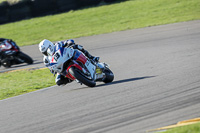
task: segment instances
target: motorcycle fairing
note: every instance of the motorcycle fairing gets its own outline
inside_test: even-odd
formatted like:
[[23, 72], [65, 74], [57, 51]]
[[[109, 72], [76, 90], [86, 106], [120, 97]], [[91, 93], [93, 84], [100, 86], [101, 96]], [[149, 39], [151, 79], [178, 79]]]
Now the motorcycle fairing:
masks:
[[85, 66], [90, 73], [93, 80], [94, 79], [95, 81], [96, 77], [95, 73], [96, 67], [96, 66], [91, 63], [85, 56], [83, 53], [78, 50], [75, 50], [74, 58], [72, 58], [76, 61], [77, 61], [81, 62], [84, 66], [85, 64]]
[[7, 41], [4, 42], [4, 43], [0, 45], [1, 50], [3, 51], [8, 50], [12, 48], [12, 45]]
[[80, 51], [76, 50], [75, 51], [74, 58], [73, 59], [80, 62], [84, 65], [85, 65], [85, 64], [87, 60], [87, 59]]
[[65, 76], [72, 80], [73, 80], [77, 79], [75, 78], [68, 72], [71, 67], [73, 66], [81, 70], [82, 71], [83, 70], [81, 66], [77, 64], [73, 64], [69, 66], [66, 71], [66, 75]]
[[63, 67], [63, 62], [64, 64], [67, 60], [71, 59], [74, 53], [74, 49], [70, 48], [68, 48], [60, 47], [58, 44], [55, 50], [55, 53], [54, 53], [50, 62], [50, 67], [49, 67], [50, 69], [60, 73], [61, 71], [62, 73]]
[[[67, 47], [69, 48], [60, 47], [62, 46], [57, 45], [55, 49], [55, 52], [52, 57], [50, 61], [50, 64], [49, 68], [50, 70], [54, 70], [54, 72], [62, 73], [63, 71], [63, 67], [65, 62], [66, 62], [70, 59], [72, 59], [74, 62], [74, 66], [82, 71], [84, 72], [82, 73], [87, 73], [84, 67], [81, 65], [82, 63], [84, 65], [90, 74], [91, 77], [94, 81], [96, 78], [96, 73], [95, 75], [96, 66], [92, 64], [82, 52], [78, 50], [74, 50], [74, 49]], [[70, 74], [68, 74], [68, 70], [64, 70], [66, 73], [66, 77], [70, 77], [73, 81], [74, 77]], [[78, 62], [82, 62], [81, 63], [80, 65]], [[68, 67], [69, 68], [72, 66]]]
[[0, 44], [0, 49], [3, 51], [13, 51], [18, 52], [19, 50], [19, 49], [15, 44], [13, 45], [8, 41], [7, 40], [5, 41], [4, 42]]

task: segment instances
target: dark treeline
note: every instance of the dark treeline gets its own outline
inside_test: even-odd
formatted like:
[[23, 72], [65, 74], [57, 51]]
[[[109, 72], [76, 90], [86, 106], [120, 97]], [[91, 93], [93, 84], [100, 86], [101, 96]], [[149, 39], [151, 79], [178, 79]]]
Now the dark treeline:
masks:
[[116, 2], [125, 1], [123, 0], [22, 0], [12, 5], [5, 1], [1, 3], [0, 4], [0, 24], [2, 24], [12, 22], [35, 17], [48, 15], [53, 14], [61, 13], [62, 12], [66, 12], [72, 10], [76, 10], [82, 8], [88, 7], [95, 6], [99, 5], [101, 2], [109, 3]]

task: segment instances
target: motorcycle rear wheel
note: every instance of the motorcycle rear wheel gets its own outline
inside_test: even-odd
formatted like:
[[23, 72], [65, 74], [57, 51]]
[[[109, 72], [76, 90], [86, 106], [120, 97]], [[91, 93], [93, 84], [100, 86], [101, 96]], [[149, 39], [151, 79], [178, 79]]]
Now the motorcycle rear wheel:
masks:
[[1, 65], [5, 67], [6, 68], [10, 68], [11, 66], [11, 64], [10, 60], [6, 59], [2, 61], [1, 60]]
[[84, 75], [80, 73], [82, 72], [74, 67], [72, 67], [69, 69], [69, 73], [78, 80], [82, 83], [90, 87], [95, 87], [96, 86], [96, 82], [93, 81], [89, 79], [84, 76], [82, 76]]

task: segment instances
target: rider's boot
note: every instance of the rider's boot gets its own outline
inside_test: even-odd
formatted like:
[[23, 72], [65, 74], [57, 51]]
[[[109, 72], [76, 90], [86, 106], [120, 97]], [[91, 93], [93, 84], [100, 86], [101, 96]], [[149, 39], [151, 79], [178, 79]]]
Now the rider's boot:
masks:
[[62, 86], [67, 84], [68, 83], [72, 82], [72, 80], [68, 78], [66, 78], [62, 75], [58, 73], [57, 74], [55, 81], [58, 86], [61, 86], [62, 84]]

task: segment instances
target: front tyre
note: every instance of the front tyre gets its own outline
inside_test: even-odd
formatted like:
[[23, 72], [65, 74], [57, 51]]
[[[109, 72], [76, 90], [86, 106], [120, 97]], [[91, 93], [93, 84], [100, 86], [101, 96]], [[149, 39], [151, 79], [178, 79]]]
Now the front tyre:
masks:
[[32, 58], [25, 54], [26, 53], [20, 52], [18, 53], [18, 57], [24, 61], [24, 62], [28, 64], [32, 64], [33, 62]]
[[82, 75], [82, 72], [78, 69], [74, 67], [72, 67], [69, 69], [69, 73], [78, 80], [82, 83], [90, 87], [95, 87], [96, 86], [96, 82], [93, 81], [85, 77], [83, 73]]
[[104, 71], [104, 72], [106, 76], [103, 80], [104, 83], [109, 83], [113, 81], [114, 79], [114, 75], [112, 71], [108, 68], [107, 67]]

